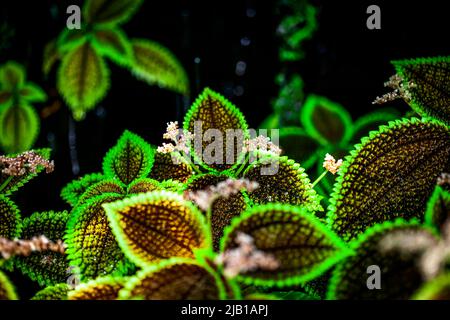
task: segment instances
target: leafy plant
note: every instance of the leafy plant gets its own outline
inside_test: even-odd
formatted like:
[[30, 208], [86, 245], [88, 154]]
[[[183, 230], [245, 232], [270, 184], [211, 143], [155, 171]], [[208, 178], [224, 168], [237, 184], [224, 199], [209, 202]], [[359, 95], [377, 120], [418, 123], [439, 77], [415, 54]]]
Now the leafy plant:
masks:
[[9, 61], [0, 67], [0, 147], [7, 153], [18, 153], [30, 149], [34, 143], [39, 132], [40, 122], [38, 114], [32, 105], [33, 103], [46, 101], [47, 97], [45, 92], [38, 86], [31, 82], [27, 82], [25, 68], [14, 61]]
[[95, 107], [97, 103], [103, 99], [110, 87], [110, 72], [105, 61], [106, 58], [117, 64], [130, 70], [135, 76], [151, 85], [155, 85], [172, 90], [183, 95], [189, 95], [189, 82], [184, 70], [178, 61], [170, 51], [159, 44], [146, 39], [129, 39], [120, 26], [129, 20], [143, 2], [142, 0], [125, 0], [103, 1], [86, 0], [83, 9], [83, 25], [81, 30], [73, 29], [64, 29], [58, 37], [47, 45], [44, 54], [43, 70], [47, 75], [57, 61], [61, 60], [57, 75], [57, 88], [72, 111], [74, 118], [78, 120], [83, 119], [85, 113]]

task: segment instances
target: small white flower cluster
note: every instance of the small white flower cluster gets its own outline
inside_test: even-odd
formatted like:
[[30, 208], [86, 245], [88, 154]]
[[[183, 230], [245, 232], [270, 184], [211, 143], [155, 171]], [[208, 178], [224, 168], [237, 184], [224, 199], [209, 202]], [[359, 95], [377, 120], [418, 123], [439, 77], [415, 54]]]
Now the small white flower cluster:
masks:
[[21, 176], [25, 175], [29, 173], [35, 173], [40, 165], [45, 168], [47, 173], [53, 172], [54, 168], [54, 162], [47, 160], [35, 152], [33, 151], [26, 151], [14, 157], [0, 156], [0, 173], [10, 176]]
[[442, 173], [437, 179], [437, 185], [444, 186], [442, 185], [450, 184], [450, 174], [448, 173]]
[[173, 141], [170, 143], [164, 143], [157, 148], [157, 152], [162, 153], [170, 153], [175, 151], [179, 151], [189, 155], [189, 145], [193, 138], [193, 134], [186, 130], [180, 129], [177, 121], [174, 122], [169, 122], [167, 125], [166, 134], [165, 132], [162, 138]]
[[247, 179], [228, 179], [221, 182], [214, 186], [209, 186], [206, 190], [192, 191], [186, 191], [184, 194], [184, 198], [191, 201], [195, 202], [200, 209], [207, 211], [215, 200], [220, 197], [224, 197], [226, 198], [243, 190], [250, 192], [254, 191], [258, 187], [258, 183]]
[[332, 173], [333, 175], [337, 173], [342, 165], [343, 161], [340, 158], [337, 162], [333, 156], [327, 153], [324, 160], [323, 165], [324, 168], [328, 171]]
[[381, 104], [398, 99], [398, 98], [402, 98], [407, 102], [411, 100], [411, 96], [410, 89], [417, 86], [411, 81], [404, 85], [403, 80], [397, 73], [396, 75], [390, 77], [388, 81], [384, 83], [384, 86], [395, 90], [386, 94], [380, 97], [376, 97], [372, 104]]
[[282, 150], [267, 137], [262, 135], [260, 135], [255, 138], [246, 140], [245, 139], [242, 152], [244, 153], [248, 153], [252, 152], [257, 151], [269, 152], [276, 155], [280, 155], [282, 151]]
[[235, 240], [238, 245], [238, 247], [226, 251], [217, 256], [215, 262], [219, 265], [223, 265], [224, 269], [224, 275], [229, 278], [233, 278], [240, 274], [260, 269], [263, 270], [276, 270], [280, 265], [273, 255], [268, 254], [260, 250], [258, 250], [254, 244], [254, 239], [249, 235], [240, 232], [237, 235]]
[[19, 255], [20, 256], [29, 256], [33, 252], [40, 251], [51, 251], [60, 253], [64, 254], [66, 246], [60, 239], [56, 243], [51, 241], [42, 235], [43, 236], [34, 237], [29, 240], [11, 240], [4, 238], [0, 238], [0, 254], [4, 259], [8, 259], [13, 256]]

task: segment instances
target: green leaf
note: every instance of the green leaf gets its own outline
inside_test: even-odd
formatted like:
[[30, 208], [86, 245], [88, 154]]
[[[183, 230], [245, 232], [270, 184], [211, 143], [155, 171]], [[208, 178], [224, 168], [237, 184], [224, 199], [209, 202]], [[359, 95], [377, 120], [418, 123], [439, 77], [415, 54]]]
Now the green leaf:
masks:
[[109, 194], [107, 193], [91, 199], [84, 204], [80, 206], [75, 207], [71, 214], [67, 227], [65, 238], [67, 246], [67, 250], [68, 258], [72, 267], [79, 267], [81, 280], [92, 279], [114, 273], [123, 274], [133, 267], [126, 259], [118, 245], [109, 225], [109, 223], [102, 205], [106, 203], [119, 200], [123, 197], [116, 194]]
[[225, 289], [217, 275], [208, 268], [193, 260], [176, 258], [164, 261], [155, 266], [149, 267], [139, 272], [136, 276], [132, 277], [123, 290], [120, 291], [120, 299], [138, 298], [149, 300], [216, 300], [225, 298]]
[[22, 224], [20, 215], [19, 210], [15, 204], [9, 199], [3, 195], [0, 195], [0, 237], [9, 239], [11, 240], [19, 237], [20, 232], [22, 227]]
[[64, 200], [72, 206], [75, 206], [79, 200], [80, 197], [85, 193], [88, 188], [106, 178], [102, 173], [92, 173], [94, 174], [89, 174], [82, 177], [76, 180], [74, 180], [68, 184], [62, 189], [61, 194], [62, 199]]
[[[0, 174], [0, 185], [4, 187], [1, 189], [2, 194], [6, 196], [10, 195], [21, 187], [30, 180], [38, 175], [41, 171], [45, 169], [44, 166], [38, 165], [34, 173], [30, 172], [24, 175], [18, 176], [11, 176], [1, 173]], [[45, 149], [40, 149], [30, 150], [36, 153], [43, 157], [44, 159], [49, 160], [50, 156], [51, 150], [47, 148], [43, 148]], [[6, 155], [9, 157], [15, 157], [17, 154]]]
[[[220, 240], [223, 236], [224, 228], [230, 224], [232, 218], [238, 216], [246, 209], [247, 205], [244, 197], [242, 193], [238, 193], [227, 197], [220, 197], [214, 201], [211, 207], [211, 228], [213, 244], [213, 248], [215, 251], [219, 251], [220, 244]], [[195, 191], [204, 190], [211, 186], [214, 186], [221, 182], [231, 178], [227, 175], [205, 174], [200, 174], [192, 177], [187, 184], [187, 191]]]
[[425, 224], [431, 227], [437, 228], [439, 230], [443, 227], [444, 223], [450, 218], [450, 193], [437, 185], [429, 200], [426, 207], [425, 218]]
[[49, 286], [37, 292], [31, 299], [32, 300], [67, 300], [68, 298], [68, 294], [71, 289], [70, 286], [65, 283], [61, 283], [53, 286]]
[[189, 202], [184, 200], [180, 194], [164, 191], [155, 191], [150, 193], [136, 195], [126, 199], [104, 205], [113, 231], [123, 251], [132, 262], [139, 266], [144, 267], [155, 262], [173, 257], [180, 257], [193, 258], [195, 250], [201, 248], [209, 248], [211, 244], [211, 238], [203, 216], [200, 211]]
[[47, 96], [44, 90], [43, 91], [40, 87], [33, 83], [28, 82], [24, 87], [19, 90], [19, 92], [20, 96], [28, 102], [32, 103], [33, 102], [44, 102], [47, 100]]
[[0, 109], [9, 107], [14, 101], [12, 92], [11, 92], [7, 90], [4, 90], [0, 91]]
[[264, 119], [262, 123], [259, 126], [260, 129], [276, 129], [280, 128], [280, 115], [277, 113], [273, 113]]
[[279, 263], [279, 267], [275, 270], [265, 270], [259, 269], [252, 271], [248, 271], [237, 276], [237, 279], [247, 284], [284, 287], [303, 283], [317, 277], [346, 256], [349, 252], [344, 243], [314, 216], [310, 211], [303, 207], [278, 203], [256, 206], [241, 214], [241, 216], [232, 220], [231, 226], [227, 227], [221, 245], [221, 251], [233, 249], [238, 245], [234, 242], [239, 232], [251, 236], [257, 249], [267, 254], [271, 254]]
[[306, 100], [301, 110], [300, 119], [305, 129], [310, 135], [318, 140], [322, 144], [326, 145], [331, 143], [336, 144], [346, 142], [350, 139], [352, 123], [351, 117], [345, 108], [340, 105], [320, 96], [313, 95], [309, 95]]
[[415, 300], [450, 300], [450, 273], [445, 274], [441, 275], [423, 285], [413, 296], [412, 299]]
[[339, 171], [327, 218], [332, 229], [347, 240], [352, 239], [369, 227], [375, 224], [398, 217], [410, 218], [414, 217], [423, 218], [427, 200], [435, 187], [437, 178], [441, 173], [450, 171], [450, 132], [447, 127], [429, 119], [420, 119], [413, 118], [389, 123], [389, 126], [382, 126], [378, 132], [373, 132], [358, 145], [345, 160]]
[[69, 52], [73, 50], [84, 43], [88, 42], [89, 38], [88, 33], [83, 29], [72, 29], [64, 28], [62, 32], [61, 32], [56, 40], [56, 49], [59, 55], [63, 56]]
[[131, 44], [126, 35], [120, 28], [116, 27], [117, 28], [100, 28], [94, 31], [94, 39], [93, 44], [96, 49], [100, 54], [109, 58], [113, 61], [119, 65], [124, 66], [128, 65], [132, 62], [133, 56]]
[[23, 66], [13, 61], [9, 61], [0, 67], [0, 86], [2, 90], [13, 91], [16, 89], [21, 87], [25, 82], [25, 76], [26, 72]]
[[[195, 159], [207, 169], [212, 168], [221, 170], [235, 168], [243, 161], [240, 161], [244, 155], [242, 152], [242, 143], [237, 143], [241, 140], [249, 138], [248, 127], [246, 122], [240, 110], [222, 96], [211, 90], [206, 88], [196, 100], [189, 110], [184, 119], [183, 128], [194, 134], [194, 140], [202, 143], [194, 146], [193, 154]], [[222, 148], [220, 163], [215, 163], [207, 165], [203, 163], [203, 153], [208, 146], [213, 143], [207, 141], [206, 137], [203, 137], [203, 133], [211, 129], [221, 131], [223, 143], [216, 136], [219, 150]], [[240, 130], [235, 132], [238, 137], [229, 134], [227, 139], [227, 130]], [[227, 145], [229, 150], [232, 145], [235, 153], [231, 155], [227, 153]], [[201, 126], [197, 126], [197, 131], [195, 123], [201, 121]], [[201, 145], [201, 150], [198, 149]]]
[[5, 274], [0, 271], [0, 300], [18, 300], [18, 299], [14, 286], [6, 276]]
[[292, 159], [301, 165], [304, 169], [308, 169], [314, 165], [318, 159], [317, 155], [317, 151], [320, 145], [318, 141], [307, 134], [307, 132], [301, 128], [295, 127], [285, 127], [280, 129], [279, 134], [279, 145], [282, 150], [282, 154]]
[[108, 276], [106, 277], [100, 278], [84, 283], [80, 284], [76, 289], [69, 292], [68, 296], [69, 300], [116, 300], [121, 289], [123, 289], [126, 279], [124, 278], [112, 277]]
[[116, 179], [105, 179], [101, 181], [92, 185], [82, 194], [77, 203], [77, 205], [81, 205], [86, 202], [95, 197], [102, 195], [106, 193], [110, 193], [118, 195], [125, 195], [125, 189], [122, 183]]
[[185, 71], [181, 64], [173, 54], [171, 51], [157, 43], [146, 39], [132, 39], [131, 41], [134, 58], [131, 67], [132, 73], [138, 78], [146, 82], [150, 85], [156, 85], [179, 93], [183, 95], [189, 95], [189, 80]]
[[13, 104], [9, 106], [0, 108], [0, 143], [3, 149], [7, 153], [16, 153], [25, 151], [31, 148], [39, 132], [40, 123], [38, 115], [33, 107], [27, 104]]
[[380, 111], [376, 111], [365, 115], [357, 119], [354, 124], [352, 130], [352, 136], [351, 143], [355, 144], [360, 142], [363, 137], [368, 136], [371, 131], [376, 131], [382, 125], [386, 125], [390, 121], [396, 120], [399, 117], [398, 112]]
[[[42, 286], [54, 285], [66, 281], [68, 277], [68, 273], [69, 265], [65, 254], [51, 251], [44, 251], [42, 252], [33, 252], [28, 256], [24, 257], [18, 256], [13, 258], [13, 263], [23, 274], [28, 276], [31, 280], [36, 281]], [[29, 217], [24, 219], [23, 223], [23, 227], [20, 238], [23, 239], [29, 239], [43, 235], [53, 242], [63, 239], [69, 215], [67, 211], [59, 212], [48, 211], [50, 212], [34, 213]]]
[[408, 90], [411, 95], [411, 101], [407, 101], [416, 112], [423, 116], [430, 116], [445, 122], [446, 124], [450, 124], [450, 56], [444, 57], [423, 58], [394, 61], [392, 62], [396, 69], [398, 74], [403, 78], [405, 86], [411, 81], [415, 86], [408, 86]]
[[[385, 299], [389, 300], [398, 299], [409, 299], [412, 293], [416, 291], [423, 282], [422, 275], [418, 267], [417, 260], [419, 253], [414, 253], [400, 252], [396, 250], [388, 251], [383, 251], [381, 243], [385, 237], [401, 232], [418, 234], [418, 236], [435, 239], [433, 234], [416, 222], [407, 222], [401, 219], [398, 219], [393, 222], [389, 221], [382, 224], [378, 224], [369, 229], [356, 240], [351, 243], [354, 254], [348, 258], [334, 270], [327, 295], [327, 299], [368, 299], [372, 300]], [[368, 273], [367, 268], [374, 265], [379, 266], [381, 273], [381, 289], [369, 290], [367, 285], [368, 279], [373, 272]]]
[[103, 169], [106, 176], [118, 179], [127, 185], [131, 183], [134, 180], [148, 175], [152, 167], [154, 159], [154, 151], [149, 144], [145, 142], [142, 138], [135, 134], [128, 131], [125, 131], [120, 138], [116, 146], [109, 150], [104, 159], [103, 164]]
[[261, 204], [271, 202], [280, 202], [307, 206], [314, 211], [319, 211], [323, 210], [319, 204], [320, 200], [319, 196], [315, 192], [305, 171], [298, 163], [286, 157], [269, 156], [265, 156], [251, 164], [244, 172], [244, 177], [252, 181], [258, 182], [259, 186], [257, 189], [249, 194], [249, 198], [256, 204]]
[[101, 24], [107, 24], [114, 25], [123, 23], [129, 20], [129, 19], [138, 9], [143, 2], [143, 0], [87, 0], [83, 8], [83, 15], [88, 23]]
[[189, 177], [194, 173], [190, 165], [180, 157], [177, 158], [177, 163], [174, 163], [170, 154], [167, 154], [156, 152], [153, 167], [150, 173], [150, 177], [160, 182], [171, 179], [173, 180], [177, 180], [183, 183], [187, 181]]
[[60, 55], [58, 51], [57, 45], [57, 41], [56, 40], [52, 40], [46, 44], [44, 48], [42, 66], [42, 70], [45, 76], [47, 77], [55, 64], [60, 58]]
[[104, 97], [110, 86], [109, 75], [109, 70], [106, 65], [104, 59], [94, 50], [89, 42], [85, 42], [64, 55], [63, 59], [58, 71], [57, 78], [57, 86], [59, 91], [72, 111], [73, 115], [76, 120], [81, 120], [87, 111], [91, 109]]
[[129, 185], [127, 190], [127, 194], [132, 194], [145, 193], [162, 189], [158, 181], [157, 181], [153, 179], [145, 178], [141, 178], [135, 180]]

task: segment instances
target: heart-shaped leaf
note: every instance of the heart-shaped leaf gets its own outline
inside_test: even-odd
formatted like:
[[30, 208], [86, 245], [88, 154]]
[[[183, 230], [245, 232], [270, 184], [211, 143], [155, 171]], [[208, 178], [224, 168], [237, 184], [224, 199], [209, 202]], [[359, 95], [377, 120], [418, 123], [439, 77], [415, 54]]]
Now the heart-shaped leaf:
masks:
[[57, 45], [57, 41], [53, 39], [53, 41], [48, 42], [45, 46], [43, 54], [42, 68], [43, 74], [47, 77], [55, 64], [60, 58], [60, 55], [58, 51]]
[[5, 274], [0, 271], [0, 300], [18, 300], [18, 299], [14, 286], [6, 276]]
[[438, 185], [428, 201], [425, 214], [425, 224], [431, 227], [435, 227], [439, 230], [443, 227], [444, 223], [450, 218], [450, 193]]
[[125, 195], [125, 189], [122, 183], [116, 179], [105, 179], [91, 186], [82, 194], [77, 203], [78, 206], [97, 196], [107, 193], [111, 193], [119, 195]]
[[109, 71], [104, 60], [94, 49], [89, 42], [84, 42], [64, 55], [63, 59], [58, 71], [57, 78], [57, 86], [59, 91], [72, 111], [73, 115], [76, 120], [82, 120], [86, 112], [95, 107], [96, 104], [104, 97], [110, 86], [109, 75]]
[[211, 244], [211, 238], [203, 216], [199, 210], [189, 202], [184, 200], [180, 194], [164, 191], [155, 191], [150, 193], [136, 195], [126, 199], [104, 205], [113, 231], [123, 251], [131, 261], [142, 267], [161, 260], [173, 257], [181, 257], [194, 258], [194, 249], [209, 248]]
[[0, 67], [0, 86], [2, 90], [13, 91], [16, 89], [22, 87], [25, 82], [25, 71], [24, 67], [17, 63], [13, 61], [9, 61]]
[[[246, 209], [247, 205], [244, 197], [242, 193], [238, 193], [227, 197], [220, 197], [214, 201], [211, 207], [211, 228], [213, 244], [213, 248], [215, 251], [219, 251], [220, 241], [223, 235], [224, 228], [230, 224], [232, 218], [237, 216]], [[187, 185], [187, 191], [195, 191], [204, 190], [211, 186], [214, 186], [221, 182], [231, 178], [227, 175], [205, 174], [193, 176], [188, 182]]]
[[27, 104], [12, 104], [8, 106], [4, 106], [0, 108], [0, 143], [3, 150], [7, 153], [17, 153], [29, 150], [32, 146], [39, 132], [40, 121], [38, 115], [33, 107]]
[[71, 287], [65, 283], [61, 283], [53, 286], [49, 286], [37, 292], [31, 299], [32, 300], [67, 300], [68, 298], [68, 294], [71, 289]]
[[[242, 114], [234, 105], [219, 94], [207, 88], [206, 88], [196, 100], [189, 110], [185, 117], [183, 125], [184, 129], [194, 134], [194, 148], [193, 153], [197, 161], [208, 169], [212, 168], [220, 170], [234, 168], [241, 164], [243, 155], [242, 150], [243, 140], [249, 138], [248, 127], [246, 122]], [[215, 159], [204, 159], [204, 154], [212, 157], [213, 153]], [[212, 146], [215, 150], [208, 151]], [[219, 133], [222, 137], [216, 137]], [[216, 156], [219, 161], [215, 161]], [[219, 155], [215, 154], [219, 151]], [[211, 133], [211, 138], [208, 134]]]
[[450, 56], [442, 57], [424, 58], [395, 61], [392, 62], [396, 69], [398, 74], [403, 78], [405, 84], [412, 82], [413, 85], [408, 85], [408, 91], [411, 96], [411, 100], [407, 101], [416, 112], [423, 116], [430, 116], [450, 124]]
[[180, 62], [177, 59], [168, 49], [155, 42], [145, 39], [132, 39], [131, 43], [134, 59], [130, 67], [132, 72], [135, 76], [151, 85], [157, 85], [161, 87], [169, 89], [184, 95], [189, 95], [189, 81], [186, 73]]
[[[23, 175], [17, 176], [10, 176], [4, 173], [0, 173], [0, 186], [2, 186], [1, 191], [2, 194], [7, 196], [18, 190], [21, 187], [27, 182], [31, 180], [32, 178], [36, 177], [38, 173], [45, 169], [43, 165], [38, 165], [34, 173], [30, 172]], [[51, 150], [49, 149], [37, 149], [35, 150], [31, 150], [45, 159], [49, 161]], [[8, 157], [14, 157], [18, 154], [14, 154], [12, 155], [8, 155]]]
[[45, 92], [45, 91], [35, 84], [30, 82], [28, 82], [24, 87], [19, 90], [19, 92], [20, 96], [28, 102], [30, 103], [37, 102], [44, 102], [47, 100], [47, 96]]
[[314, 165], [314, 164], [318, 159], [317, 155], [317, 151], [320, 145], [318, 141], [309, 135], [308, 135], [306, 131], [301, 128], [295, 127], [286, 127], [280, 129], [279, 134], [279, 144], [282, 150], [282, 154], [292, 159], [298, 163], [305, 169], [307, 169]]
[[315, 138], [321, 143], [325, 145], [330, 144], [337, 144], [346, 142], [350, 139], [351, 133], [352, 121], [351, 117], [345, 108], [340, 105], [320, 96], [313, 95], [309, 95], [306, 100], [301, 110], [300, 119], [305, 129], [311, 136]]
[[87, 283], [83, 283], [76, 287], [76, 289], [69, 292], [68, 297], [69, 300], [117, 300], [119, 292], [123, 287], [126, 282], [126, 278], [112, 277], [108, 276], [108, 277], [99, 278], [88, 282]]
[[152, 179], [146, 178], [139, 178], [141, 179], [134, 180], [128, 187], [127, 192], [128, 194], [132, 194], [145, 193], [162, 189], [158, 181]]
[[158, 181], [162, 181], [170, 179], [175, 180], [182, 182], [186, 182], [193, 173], [192, 169], [189, 164], [180, 157], [177, 158], [175, 164], [170, 154], [167, 154], [156, 152], [155, 155], [154, 165], [150, 174], [150, 177]]
[[[414, 234], [418, 236], [428, 238], [432, 241], [436, 239], [431, 232], [416, 222], [409, 222], [399, 219], [394, 221], [389, 221], [382, 224], [378, 224], [369, 229], [356, 240], [351, 243], [354, 254], [338, 265], [333, 274], [327, 295], [327, 299], [368, 299], [372, 300], [381, 299], [409, 299], [414, 292], [421, 286], [423, 279], [417, 263], [418, 253], [410, 253], [393, 250], [385, 251], [381, 242], [388, 237], [400, 232]], [[381, 281], [381, 289], [368, 289], [368, 283], [372, 283], [371, 276], [378, 276]], [[375, 274], [370, 267], [379, 267], [380, 274]]]
[[227, 227], [221, 245], [223, 252], [237, 247], [236, 238], [240, 232], [253, 238], [256, 249], [273, 256], [280, 266], [275, 270], [265, 270], [261, 269], [251, 270], [238, 275], [237, 279], [245, 283], [266, 286], [277, 286], [281, 287], [303, 283], [317, 277], [348, 254], [348, 250], [343, 242], [314, 216], [310, 211], [302, 207], [283, 204], [268, 204], [254, 207], [245, 212], [239, 217], [232, 220], [231, 226]]
[[226, 297], [224, 287], [217, 275], [204, 266], [192, 260], [177, 258], [164, 261], [155, 266], [142, 270], [127, 283], [124, 289], [120, 291], [120, 299], [138, 298], [149, 300], [212, 300], [223, 299]]
[[137, 135], [128, 131], [125, 131], [120, 138], [116, 146], [109, 150], [103, 161], [103, 169], [106, 176], [119, 179], [121, 181], [126, 185], [130, 184], [134, 180], [148, 175], [152, 167], [154, 159], [154, 151], [147, 142]]
[[126, 34], [119, 28], [100, 28], [94, 31], [94, 39], [93, 44], [96, 49], [100, 54], [109, 58], [113, 61], [119, 65], [124, 66], [128, 65], [132, 62], [133, 56], [131, 44], [127, 38]]
[[244, 172], [244, 177], [251, 181], [255, 181], [259, 184], [258, 188], [249, 194], [249, 198], [256, 204], [261, 204], [271, 202], [279, 202], [300, 205], [304, 205], [309, 207], [313, 210], [323, 210], [319, 204], [320, 200], [319, 196], [315, 192], [305, 171], [298, 163], [286, 157], [271, 156], [267, 155], [262, 157], [250, 165]]
[[102, 205], [106, 203], [119, 200], [123, 197], [116, 194], [104, 194], [91, 199], [84, 204], [80, 206], [75, 207], [71, 214], [67, 227], [65, 238], [67, 246], [67, 251], [70, 266], [79, 268], [81, 280], [92, 279], [110, 274], [124, 274], [133, 267], [126, 259], [118, 245], [109, 225], [109, 223]]
[[[58, 252], [47, 251], [41, 252], [32, 252], [29, 256], [23, 257], [19, 256], [15, 257], [13, 263], [22, 273], [28, 276], [31, 280], [36, 281], [42, 286], [54, 285], [66, 281], [68, 277], [68, 272], [69, 266], [66, 255]], [[58, 212], [48, 211], [50, 212], [34, 213], [29, 217], [24, 219], [22, 232], [20, 237], [23, 239], [29, 239], [43, 235], [52, 241], [62, 240], [64, 236], [69, 215], [66, 211], [62, 212]]]
[[123, 23], [127, 21], [137, 10], [143, 2], [143, 0], [87, 0], [83, 8], [83, 15], [87, 21], [89, 23], [114, 25]]
[[106, 178], [102, 173], [94, 173], [83, 176], [81, 179], [74, 180], [68, 184], [62, 189], [61, 194], [62, 199], [64, 200], [72, 206], [76, 205], [80, 197], [85, 193], [88, 188]]
[[335, 189], [331, 199], [328, 215], [328, 222], [332, 229], [347, 240], [352, 239], [372, 225], [401, 216], [405, 218], [417, 217], [422, 220], [427, 201], [435, 186], [437, 178], [441, 173], [450, 171], [450, 131], [447, 127], [432, 120], [414, 118], [393, 122], [386, 126], [382, 126], [378, 132], [372, 132], [368, 138], [363, 139], [361, 144], [356, 146], [339, 171]]
[[424, 285], [413, 295], [412, 299], [415, 300], [446, 300], [446, 301], [450, 300], [450, 274], [448, 273], [442, 275], [435, 278]]
[[18, 208], [11, 200], [4, 196], [0, 194], [0, 237], [9, 239], [11, 240], [19, 237], [20, 232], [22, 227], [22, 223]]

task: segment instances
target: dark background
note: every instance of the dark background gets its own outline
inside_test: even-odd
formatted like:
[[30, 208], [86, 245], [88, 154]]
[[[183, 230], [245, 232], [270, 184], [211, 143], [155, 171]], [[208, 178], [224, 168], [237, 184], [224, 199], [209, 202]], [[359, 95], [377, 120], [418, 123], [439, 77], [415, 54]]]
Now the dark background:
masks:
[[[220, 1], [147, 1], [131, 20], [123, 26], [129, 37], [141, 37], [157, 41], [174, 52], [187, 70], [191, 83], [191, 100], [206, 86], [225, 95], [243, 111], [251, 127], [255, 128], [272, 111], [271, 102], [279, 91], [274, 79], [281, 67], [278, 57], [278, 48], [281, 40], [274, 34], [281, 19], [275, 1], [262, 0]], [[305, 43], [305, 59], [290, 66], [290, 71], [298, 73], [304, 78], [306, 93], [321, 94], [345, 106], [355, 118], [377, 108], [370, 103], [376, 96], [384, 93], [383, 82], [395, 72], [389, 62], [396, 59], [424, 56], [446, 55], [450, 54], [449, 33], [450, 29], [449, 14], [444, 1], [411, 2], [402, 0], [380, 1], [310, 1], [318, 7], [318, 29], [311, 40]], [[182, 120], [185, 106], [181, 97], [169, 91], [150, 86], [134, 78], [127, 70], [108, 62], [111, 72], [111, 88], [106, 98], [83, 121], [75, 124], [77, 153], [80, 175], [101, 170], [102, 157], [125, 129], [136, 132], [155, 145], [160, 144], [166, 121]], [[49, 105], [59, 100], [55, 87], [55, 69], [49, 78], [45, 79], [41, 71], [43, 46], [55, 37], [65, 26], [67, 5], [83, 2], [54, 0], [26, 1], [2, 1], [0, 5], [0, 63], [15, 60], [25, 65], [29, 80], [40, 84], [50, 96], [49, 103], [36, 106], [38, 111], [47, 110]], [[41, 132], [35, 147], [51, 146], [57, 170], [49, 175], [42, 174], [16, 193], [14, 197], [25, 217], [36, 211], [70, 209], [59, 197], [60, 189], [74, 178], [68, 139], [70, 119], [68, 109], [64, 106], [41, 121]], [[366, 25], [366, 7], [374, 3], [381, 7], [382, 30], [367, 30]], [[246, 73], [241, 77], [235, 74], [236, 63], [241, 60], [247, 63]], [[405, 112], [408, 108], [402, 101], [389, 104]], [[249, 46], [241, 46], [242, 37], [248, 37], [251, 42]], [[238, 96], [233, 93], [238, 85], [243, 87], [243, 94]], [[193, 62], [196, 57], [200, 58], [200, 63]]]

